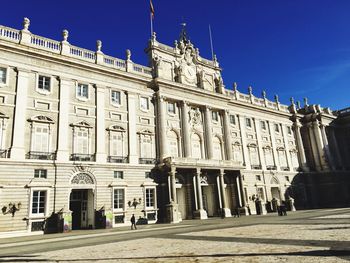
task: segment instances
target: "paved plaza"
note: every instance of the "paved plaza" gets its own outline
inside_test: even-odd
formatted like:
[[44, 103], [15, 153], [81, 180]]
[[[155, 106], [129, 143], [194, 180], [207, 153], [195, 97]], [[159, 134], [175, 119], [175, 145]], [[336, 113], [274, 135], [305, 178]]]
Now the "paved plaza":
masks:
[[282, 217], [272, 214], [264, 216], [254, 216], [235, 218], [184, 221], [180, 224], [174, 225], [164, 224], [139, 226], [137, 230], [132, 231], [127, 228], [104, 230], [75, 231], [69, 234], [58, 234], [7, 239], [0, 239], [0, 262], [346, 262], [350, 260], [350, 208], [337, 209], [298, 211]]

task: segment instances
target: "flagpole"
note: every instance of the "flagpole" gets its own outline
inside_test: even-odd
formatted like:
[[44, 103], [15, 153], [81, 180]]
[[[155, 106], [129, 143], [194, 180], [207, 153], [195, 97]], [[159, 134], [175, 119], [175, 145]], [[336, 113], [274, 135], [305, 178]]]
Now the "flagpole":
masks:
[[151, 35], [151, 39], [153, 36], [153, 21], [152, 12], [150, 12], [150, 25]]
[[213, 45], [212, 38], [211, 27], [209, 23], [209, 31], [210, 43], [211, 47], [212, 59], [213, 61], [214, 57]]

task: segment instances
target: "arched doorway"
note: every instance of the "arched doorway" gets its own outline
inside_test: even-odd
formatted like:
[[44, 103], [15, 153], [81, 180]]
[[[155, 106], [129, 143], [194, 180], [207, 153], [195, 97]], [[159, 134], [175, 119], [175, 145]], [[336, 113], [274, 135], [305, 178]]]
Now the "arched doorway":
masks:
[[89, 173], [82, 172], [73, 176], [71, 180], [71, 188], [69, 203], [69, 208], [72, 213], [72, 230], [83, 229], [90, 229], [94, 228], [95, 224], [95, 217], [94, 213], [95, 209], [94, 195], [95, 183], [93, 178]]

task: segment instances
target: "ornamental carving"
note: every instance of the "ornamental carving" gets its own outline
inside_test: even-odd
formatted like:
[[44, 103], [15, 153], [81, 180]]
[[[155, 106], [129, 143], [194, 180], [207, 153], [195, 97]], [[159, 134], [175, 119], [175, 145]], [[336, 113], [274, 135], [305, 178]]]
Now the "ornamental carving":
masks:
[[94, 182], [90, 175], [89, 175], [85, 173], [78, 173], [80, 174], [75, 175], [71, 181], [72, 184], [94, 184]]
[[201, 124], [201, 113], [199, 109], [199, 108], [194, 109], [192, 108], [189, 112], [189, 119], [190, 123], [194, 126], [194, 125], [198, 125]]

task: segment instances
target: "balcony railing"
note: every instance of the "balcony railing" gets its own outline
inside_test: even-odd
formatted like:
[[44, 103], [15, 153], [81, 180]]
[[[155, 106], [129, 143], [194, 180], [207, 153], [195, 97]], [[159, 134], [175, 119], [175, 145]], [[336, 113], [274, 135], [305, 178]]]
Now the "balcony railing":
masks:
[[290, 170], [289, 167], [281, 167], [281, 171], [289, 171]]
[[261, 170], [259, 169], [261, 169], [261, 165], [251, 165], [251, 169]]
[[43, 152], [31, 151], [27, 153], [26, 158], [27, 159], [46, 160], [55, 160], [56, 158], [56, 154], [51, 152]]
[[267, 168], [265, 169], [270, 170], [277, 170], [277, 167], [273, 165], [269, 165], [265, 167]]
[[156, 159], [154, 158], [139, 158], [139, 164], [154, 164], [156, 163]]
[[0, 158], [8, 158], [9, 152], [9, 150], [0, 149]]
[[70, 159], [72, 161], [95, 161], [95, 155], [93, 154], [71, 154]]
[[112, 163], [128, 163], [128, 157], [118, 156], [108, 156], [107, 161], [107, 162]]

